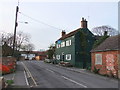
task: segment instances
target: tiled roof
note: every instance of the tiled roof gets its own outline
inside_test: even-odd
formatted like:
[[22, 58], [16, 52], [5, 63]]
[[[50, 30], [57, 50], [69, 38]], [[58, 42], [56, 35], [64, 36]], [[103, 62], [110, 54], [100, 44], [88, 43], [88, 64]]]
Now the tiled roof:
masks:
[[120, 45], [119, 47], [120, 39], [120, 33], [119, 35], [113, 36], [110, 37], [105, 40], [105, 41], [95, 48], [90, 51], [92, 52], [102, 51], [115, 50], [120, 50]]
[[67, 34], [66, 34], [57, 40], [58, 41], [59, 40], [63, 40], [74, 35], [80, 30], [87, 31], [86, 33], [90, 32], [89, 31], [89, 29], [87, 28], [79, 28], [75, 30]]
[[66, 34], [57, 40], [62, 40], [71, 36], [76, 35], [74, 34], [80, 30], [80, 28], [78, 29], [73, 31], [67, 34]]

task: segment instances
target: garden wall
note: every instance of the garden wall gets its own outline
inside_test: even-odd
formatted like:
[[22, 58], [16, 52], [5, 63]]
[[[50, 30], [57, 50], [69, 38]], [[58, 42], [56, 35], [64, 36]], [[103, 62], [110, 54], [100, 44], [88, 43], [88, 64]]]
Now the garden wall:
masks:
[[0, 57], [0, 73], [5, 74], [14, 72], [16, 69], [16, 58], [12, 57]]

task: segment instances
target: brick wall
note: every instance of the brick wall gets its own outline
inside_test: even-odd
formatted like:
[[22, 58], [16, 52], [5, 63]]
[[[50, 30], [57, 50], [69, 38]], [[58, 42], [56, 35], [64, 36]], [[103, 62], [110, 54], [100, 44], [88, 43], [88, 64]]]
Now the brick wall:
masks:
[[0, 72], [2, 72], [2, 74], [5, 74], [13, 72], [16, 70], [16, 58], [12, 57], [0, 57], [0, 63], [1, 69], [0, 67]]
[[16, 58], [12, 57], [4, 57], [0, 58], [1, 63], [0, 61], [0, 63], [4, 64], [5, 65], [6, 65], [10, 62], [16, 62]]
[[[118, 61], [119, 60], [118, 57], [120, 57], [120, 52], [119, 51], [104, 51], [104, 52], [93, 52], [91, 53], [91, 57], [92, 59], [91, 60], [92, 60], [92, 72], [94, 69], [95, 66], [97, 69], [100, 69], [99, 73], [105, 75], [106, 73], [107, 75], [111, 75], [111, 73], [114, 74], [114, 76], [119, 76], [120, 75], [120, 68], [118, 69], [118, 66], [120, 66], [120, 63], [118, 63]], [[114, 67], [113, 68], [114, 68], [114, 70], [112, 69], [111, 70], [108, 70], [107, 64], [108, 65], [107, 61], [106, 61], [108, 58], [112, 60], [114, 60], [114, 63], [113, 64], [114, 64]], [[100, 64], [95, 64], [96, 57], [95, 56], [96, 54], [101, 54], [102, 55], [102, 64], [100, 65]], [[118, 71], [119, 71], [119, 75], [118, 75]], [[111, 57], [112, 56], [112, 57]], [[118, 64], [119, 64], [119, 65]], [[116, 75], [115, 75], [116, 74]]]

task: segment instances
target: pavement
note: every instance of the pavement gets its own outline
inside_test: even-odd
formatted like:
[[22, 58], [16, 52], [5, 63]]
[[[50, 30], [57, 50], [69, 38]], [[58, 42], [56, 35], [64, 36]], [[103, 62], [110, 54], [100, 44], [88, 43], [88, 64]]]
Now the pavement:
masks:
[[25, 78], [24, 69], [24, 68], [21, 63], [18, 63], [17, 61], [17, 67], [16, 72], [4, 75], [3, 76], [6, 82], [6, 80], [13, 80], [15, 82], [11, 85], [18, 86], [27, 86]]

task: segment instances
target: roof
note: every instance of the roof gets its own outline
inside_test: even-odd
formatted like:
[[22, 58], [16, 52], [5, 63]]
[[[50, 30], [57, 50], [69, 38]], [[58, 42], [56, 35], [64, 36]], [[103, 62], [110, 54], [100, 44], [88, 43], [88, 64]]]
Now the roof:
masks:
[[81, 28], [78, 29], [73, 31], [67, 34], [66, 34], [57, 40], [63, 40], [64, 39], [72, 36], [76, 34], [75, 33], [79, 31], [80, 29]]
[[120, 44], [120, 33], [119, 35], [113, 36], [110, 37], [105, 40], [105, 41], [95, 48], [91, 50], [91, 52], [95, 52], [104, 51], [116, 50], [120, 50], [120, 48], [118, 44], [119, 42]]
[[58, 41], [59, 40], [63, 40], [76, 34], [79, 30], [84, 30], [82, 31], [86, 30], [89, 31], [89, 29], [87, 28], [79, 28], [75, 30], [67, 34], [66, 34], [57, 40]]
[[95, 40], [99, 40], [102, 36], [94, 35], [95, 36]]

